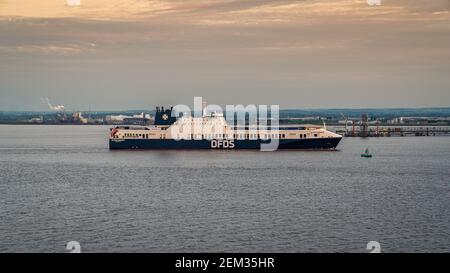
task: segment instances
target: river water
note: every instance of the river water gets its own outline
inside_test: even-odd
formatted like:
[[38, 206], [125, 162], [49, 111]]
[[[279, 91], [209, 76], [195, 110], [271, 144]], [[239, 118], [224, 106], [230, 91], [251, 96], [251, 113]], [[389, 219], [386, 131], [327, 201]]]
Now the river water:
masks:
[[[80, 242], [83, 252], [357, 252], [367, 252], [366, 245], [370, 240], [380, 242], [382, 252], [450, 252], [450, 137], [344, 138], [336, 151], [286, 151], [270, 152], [248, 151], [109, 151], [107, 142], [108, 126], [14, 126], [0, 125], [0, 252], [65, 252], [66, 242], [74, 240]], [[373, 154], [374, 158], [364, 159], [359, 156], [367, 146]]]

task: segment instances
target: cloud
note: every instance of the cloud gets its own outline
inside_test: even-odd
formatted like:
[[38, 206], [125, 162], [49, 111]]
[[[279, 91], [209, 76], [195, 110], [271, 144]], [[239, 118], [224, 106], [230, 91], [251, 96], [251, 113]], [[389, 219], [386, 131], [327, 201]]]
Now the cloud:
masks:
[[96, 44], [92, 43], [89, 43], [85, 45], [68, 44], [64, 45], [26, 45], [8, 46], [4, 46], [0, 45], [0, 53], [9, 54], [24, 54], [35, 55], [60, 56], [71, 55], [83, 53], [94, 53]]
[[[157, 14], [171, 7], [170, 3], [165, 1], [159, 0], [152, 1], [148, 0], [99, 0], [91, 1], [87, 0], [83, 2], [75, 0], [43, 0], [37, 1], [21, 0], [5, 1], [0, 10], [0, 17], [40, 18], [80, 18], [98, 20], [111, 20], [115, 19], [132, 20], [144, 13], [149, 17], [153, 14]], [[76, 4], [80, 2], [80, 6]]]
[[227, 0], [208, 0], [204, 1], [192, 0], [107, 0], [83, 1], [81, 5], [79, 0], [42, 0], [38, 1], [20, 0], [10, 0], [4, 2], [0, 10], [0, 17], [9, 18], [74, 18], [92, 20], [138, 21], [159, 18], [163, 21], [173, 21], [179, 19], [187, 23], [202, 23], [210, 25], [218, 25], [243, 24], [243, 25], [279, 23], [306, 21], [311, 18], [317, 18], [326, 16], [339, 17], [347, 16], [351, 18], [382, 17], [395, 20], [395, 16], [408, 16], [419, 13], [429, 13], [449, 10], [450, 5], [448, 0], [383, 0], [381, 6], [373, 7], [368, 6], [365, 0]]
[[[450, 87], [449, 68], [450, 48], [448, 1], [432, 0], [423, 1], [383, 0], [381, 6], [371, 7], [363, 0], [303, 0], [170, 0], [164, 1], [128, 0], [83, 0], [79, 7], [69, 7], [64, 0], [11, 0], [1, 2], [0, 15], [0, 82], [24, 98], [37, 89], [50, 90], [47, 96], [77, 100], [72, 94], [78, 93], [104, 104], [117, 99], [117, 108], [136, 97], [139, 103], [160, 98], [172, 103], [167, 97], [189, 99], [192, 95], [207, 94], [224, 99], [248, 94], [249, 102], [258, 95], [275, 101], [284, 100], [285, 104], [301, 102], [324, 104], [324, 96], [332, 102], [355, 102], [361, 97], [360, 103], [372, 102], [362, 97], [372, 95], [384, 103], [391, 93], [413, 104], [419, 104], [423, 89], [447, 99], [436, 99], [436, 103], [450, 100], [446, 93]], [[6, 92], [0, 88], [0, 96]]]

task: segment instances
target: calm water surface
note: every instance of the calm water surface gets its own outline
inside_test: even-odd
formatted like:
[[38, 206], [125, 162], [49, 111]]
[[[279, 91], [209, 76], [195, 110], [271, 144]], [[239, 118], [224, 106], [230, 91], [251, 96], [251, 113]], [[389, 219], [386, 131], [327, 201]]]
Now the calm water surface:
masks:
[[[433, 252], [450, 251], [450, 137], [373, 138], [369, 139], [349, 138], [342, 140], [338, 151], [289, 151], [268, 153], [256, 151], [109, 151], [107, 144], [108, 126], [31, 126], [0, 126], [0, 252], [66, 252], [65, 245], [70, 240], [80, 241], [83, 252], [220, 252], [224, 251], [263, 252], [365, 252], [367, 242], [373, 240], [380, 242], [383, 252]], [[373, 159], [362, 159], [359, 154], [368, 146], [374, 155]]]

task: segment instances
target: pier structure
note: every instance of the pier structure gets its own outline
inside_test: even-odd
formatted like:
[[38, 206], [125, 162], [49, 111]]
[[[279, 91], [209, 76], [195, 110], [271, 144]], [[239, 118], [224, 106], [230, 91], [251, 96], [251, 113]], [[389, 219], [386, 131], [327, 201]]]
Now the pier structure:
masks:
[[450, 126], [380, 126], [378, 123], [374, 126], [360, 126], [360, 129], [357, 131], [354, 125], [351, 130], [343, 130], [339, 128], [336, 129], [336, 133], [341, 134], [347, 137], [392, 137], [399, 136], [397, 137], [410, 136], [450, 136]]

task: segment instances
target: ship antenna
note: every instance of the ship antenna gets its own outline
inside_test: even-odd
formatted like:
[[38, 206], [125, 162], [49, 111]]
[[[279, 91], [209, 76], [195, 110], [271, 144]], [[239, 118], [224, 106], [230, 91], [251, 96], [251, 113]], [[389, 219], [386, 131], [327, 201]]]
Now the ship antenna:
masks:
[[327, 130], [326, 126], [325, 119], [322, 118], [323, 126], [324, 126], [324, 130]]

